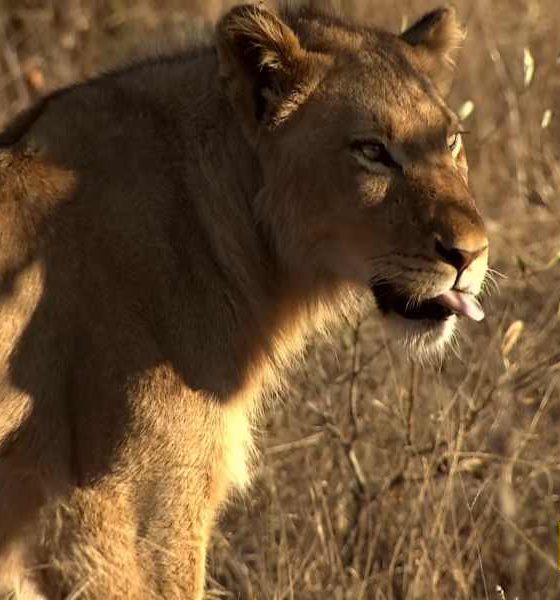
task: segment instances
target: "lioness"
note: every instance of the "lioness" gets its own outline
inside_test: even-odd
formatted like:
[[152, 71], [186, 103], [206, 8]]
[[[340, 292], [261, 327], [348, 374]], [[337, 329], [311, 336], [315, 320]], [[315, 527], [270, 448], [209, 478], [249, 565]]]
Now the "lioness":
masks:
[[463, 34], [451, 9], [436, 9], [399, 36], [301, 9], [278, 16], [261, 6], [236, 6], [219, 21], [213, 43], [176, 56], [150, 60], [53, 94], [10, 125], [0, 138], [0, 575], [4, 591], [26, 598], [202, 598], [205, 552], [213, 522], [230, 489], [247, 487], [252, 446], [251, 428], [263, 404], [263, 392], [277, 386], [283, 369], [301, 351], [307, 334], [334, 318], [359, 290], [372, 289], [382, 316], [419, 353], [439, 351], [453, 332], [459, 314], [478, 320], [484, 316], [476, 298], [486, 273], [488, 243], [484, 227], [467, 185], [467, 168], [458, 120], [445, 103], [451, 57]]

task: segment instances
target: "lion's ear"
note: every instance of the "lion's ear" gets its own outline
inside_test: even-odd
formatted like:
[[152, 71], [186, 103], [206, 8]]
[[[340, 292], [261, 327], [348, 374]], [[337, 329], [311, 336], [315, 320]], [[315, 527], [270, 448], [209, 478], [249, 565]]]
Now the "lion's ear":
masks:
[[446, 94], [450, 87], [455, 56], [465, 37], [465, 32], [457, 20], [455, 10], [451, 7], [443, 7], [426, 14], [400, 36], [405, 42], [414, 47], [422, 68], [442, 93]]
[[262, 125], [270, 126], [277, 123], [287, 116], [291, 109], [295, 109], [298, 103], [297, 92], [303, 92], [302, 82], [306, 79], [308, 61], [306, 51], [302, 48], [296, 35], [290, 28], [274, 14], [261, 6], [243, 5], [234, 8], [224, 16], [218, 24], [216, 40], [220, 65], [220, 75], [225, 83], [227, 93], [236, 108], [240, 111], [250, 130], [254, 131]]

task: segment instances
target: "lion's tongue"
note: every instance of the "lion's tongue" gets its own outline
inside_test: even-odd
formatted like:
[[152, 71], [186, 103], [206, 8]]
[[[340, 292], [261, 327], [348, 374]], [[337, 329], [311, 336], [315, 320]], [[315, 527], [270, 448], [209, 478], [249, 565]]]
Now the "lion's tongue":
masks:
[[477, 321], [483, 320], [485, 315], [477, 299], [471, 294], [453, 290], [450, 290], [435, 298], [437, 302], [458, 314], [466, 316], [471, 319]]

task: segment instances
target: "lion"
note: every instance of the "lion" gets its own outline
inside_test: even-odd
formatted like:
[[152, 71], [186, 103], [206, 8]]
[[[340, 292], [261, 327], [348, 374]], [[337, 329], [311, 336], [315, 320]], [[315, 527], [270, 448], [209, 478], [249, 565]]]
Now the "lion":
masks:
[[416, 355], [440, 353], [452, 336], [460, 316], [479, 321], [485, 316], [477, 299], [487, 271], [488, 242], [483, 221], [469, 190], [460, 121], [446, 104], [451, 62], [464, 34], [452, 9], [436, 9], [399, 35], [351, 23], [337, 17], [303, 8], [276, 12], [260, 6], [241, 5], [221, 17], [212, 40], [171, 56], [155, 57], [51, 94], [12, 122], [0, 137], [0, 576], [3, 592], [22, 598], [152, 598], [199, 600], [203, 596], [206, 552], [212, 526], [231, 492], [248, 488], [255, 454], [252, 431], [271, 393], [280, 386], [286, 369], [299, 362], [308, 336], [331, 325], [365, 293], [374, 295], [384, 325]]

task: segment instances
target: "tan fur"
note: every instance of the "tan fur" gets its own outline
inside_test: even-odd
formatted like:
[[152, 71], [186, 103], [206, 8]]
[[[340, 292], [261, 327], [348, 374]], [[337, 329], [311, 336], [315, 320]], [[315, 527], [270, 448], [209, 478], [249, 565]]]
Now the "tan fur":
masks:
[[[205, 554], [211, 527], [230, 490], [248, 487], [254, 453], [253, 429], [269, 395], [281, 385], [283, 372], [300, 359], [308, 333], [328, 326], [374, 283], [387, 282], [416, 301], [433, 297], [454, 285], [478, 294], [486, 271], [487, 243], [484, 228], [467, 187], [464, 151], [454, 158], [446, 145], [455, 120], [431, 82], [433, 65], [447, 63], [448, 41], [457, 39], [454, 21], [434, 19], [410, 40], [305, 11], [278, 16], [258, 7], [233, 8], [218, 25], [215, 43], [172, 58], [149, 61], [57, 93], [14, 121], [0, 138], [0, 588], [26, 598], [202, 598]], [[443, 326], [397, 322], [415, 352], [442, 347], [454, 326], [454, 317]], [[435, 251], [435, 241], [481, 255], [460, 274]], [[396, 168], [368, 159], [355, 140], [382, 140], [400, 166]]]

